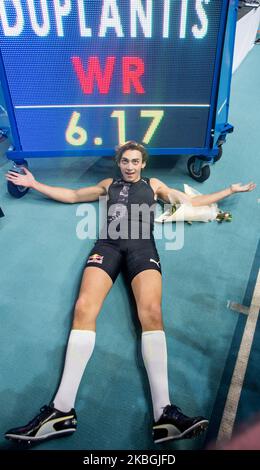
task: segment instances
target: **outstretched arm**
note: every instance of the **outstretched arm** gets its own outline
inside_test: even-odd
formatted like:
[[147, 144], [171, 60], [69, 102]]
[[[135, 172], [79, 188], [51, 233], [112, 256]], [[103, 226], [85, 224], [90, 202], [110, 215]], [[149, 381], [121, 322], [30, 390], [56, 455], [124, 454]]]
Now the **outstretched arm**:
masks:
[[206, 195], [201, 195], [195, 196], [191, 198], [191, 202], [193, 206], [198, 206], [209, 205], [217, 202], [233, 194], [240, 192], [248, 192], [254, 190], [256, 186], [257, 185], [252, 182], [249, 183], [245, 185], [243, 185], [240, 183], [230, 185], [230, 187], [221, 191]]
[[200, 206], [209, 205], [217, 202], [233, 194], [240, 192], [245, 192], [252, 191], [257, 186], [253, 182], [243, 185], [241, 183], [233, 184], [228, 188], [218, 192], [206, 195], [200, 195], [191, 197], [180, 191], [170, 188], [159, 180], [152, 178], [151, 183], [158, 197], [164, 201], [169, 203], [188, 203], [194, 206]]
[[33, 189], [50, 198], [60, 202], [67, 203], [92, 202], [93, 201], [98, 200], [99, 197], [106, 194], [108, 187], [112, 181], [111, 178], [103, 180], [95, 186], [88, 187], [74, 190], [60, 187], [54, 187], [47, 185], [41, 183], [36, 180], [31, 172], [26, 168], [24, 168], [25, 175], [10, 171], [6, 174], [6, 179], [16, 185], [27, 187]]

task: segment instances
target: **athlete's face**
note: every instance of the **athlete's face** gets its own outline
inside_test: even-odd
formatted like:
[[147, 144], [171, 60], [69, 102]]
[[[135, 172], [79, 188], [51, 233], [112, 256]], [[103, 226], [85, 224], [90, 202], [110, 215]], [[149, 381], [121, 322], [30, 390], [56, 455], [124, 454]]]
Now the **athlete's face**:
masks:
[[133, 150], [129, 149], [124, 152], [122, 156], [118, 165], [121, 171], [122, 176], [125, 181], [130, 182], [137, 182], [141, 177], [141, 171], [147, 164], [142, 162], [142, 155], [140, 151], [135, 149]]

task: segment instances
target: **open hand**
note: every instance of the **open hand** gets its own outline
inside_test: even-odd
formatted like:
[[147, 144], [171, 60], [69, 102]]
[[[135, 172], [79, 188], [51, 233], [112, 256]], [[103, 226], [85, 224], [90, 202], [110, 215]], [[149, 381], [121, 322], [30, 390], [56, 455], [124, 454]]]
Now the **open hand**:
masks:
[[31, 172], [25, 167], [23, 167], [24, 175], [22, 174], [17, 173], [13, 171], [7, 171], [9, 172], [5, 175], [7, 180], [18, 186], [29, 187], [27, 188], [33, 187], [33, 185], [35, 181], [35, 179]]
[[244, 185], [240, 184], [242, 183], [232, 184], [230, 187], [232, 193], [242, 192], [246, 192], [254, 190], [256, 188], [256, 184], [252, 182], [249, 183]]

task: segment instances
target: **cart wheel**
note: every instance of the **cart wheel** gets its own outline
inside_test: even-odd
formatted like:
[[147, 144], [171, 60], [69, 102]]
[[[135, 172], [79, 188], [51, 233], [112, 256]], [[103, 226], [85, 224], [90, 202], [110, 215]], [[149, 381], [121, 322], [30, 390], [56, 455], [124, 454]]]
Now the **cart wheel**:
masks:
[[218, 154], [214, 159], [214, 163], [220, 160], [222, 156], [223, 152], [223, 150], [222, 145], [219, 145], [218, 148]]
[[7, 183], [7, 187], [9, 194], [16, 198], [22, 198], [28, 192], [29, 188], [21, 186], [18, 186], [9, 181]]
[[[22, 198], [29, 190], [29, 188], [21, 186], [18, 186], [9, 181], [7, 183], [7, 187], [9, 194], [16, 198]], [[23, 166], [27, 168], [28, 168], [28, 162], [25, 160], [21, 162], [21, 164], [13, 162], [13, 168], [10, 170], [19, 173], [24, 173], [22, 170]]]
[[202, 166], [201, 165], [199, 169], [196, 168], [195, 170], [195, 163], [197, 159], [197, 157], [196, 156], [192, 156], [188, 161], [187, 165], [188, 171], [191, 177], [195, 180], [199, 182], [203, 182], [207, 180], [209, 178], [210, 174], [210, 168], [208, 164], [206, 164]]

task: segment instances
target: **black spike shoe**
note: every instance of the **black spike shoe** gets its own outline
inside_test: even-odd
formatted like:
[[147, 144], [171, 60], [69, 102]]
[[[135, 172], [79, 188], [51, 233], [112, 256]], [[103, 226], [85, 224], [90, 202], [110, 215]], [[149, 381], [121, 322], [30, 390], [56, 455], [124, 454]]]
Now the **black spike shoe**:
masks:
[[163, 410], [162, 414], [158, 421], [153, 424], [153, 438], [155, 443], [159, 443], [170, 440], [187, 439], [196, 437], [202, 433], [207, 429], [208, 425], [208, 420], [200, 416], [194, 417], [189, 417], [183, 414], [180, 409], [174, 405], [167, 405]]
[[69, 435], [75, 432], [77, 427], [77, 418], [75, 410], [73, 408], [68, 412], [63, 412], [54, 408], [53, 404], [42, 406], [39, 414], [26, 425], [8, 430], [5, 434], [5, 438], [16, 441], [31, 443]]

